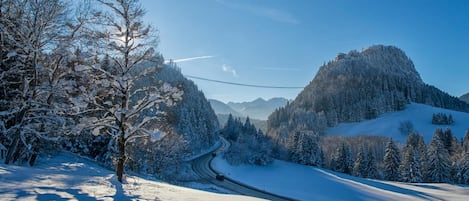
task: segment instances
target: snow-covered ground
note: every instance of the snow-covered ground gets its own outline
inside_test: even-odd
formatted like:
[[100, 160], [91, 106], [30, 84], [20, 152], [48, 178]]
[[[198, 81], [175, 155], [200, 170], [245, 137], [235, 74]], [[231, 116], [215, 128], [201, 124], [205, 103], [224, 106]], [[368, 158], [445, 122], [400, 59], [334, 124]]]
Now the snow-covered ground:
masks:
[[336, 200], [340, 201], [347, 200], [451, 200], [457, 200], [466, 201], [469, 197], [469, 186], [442, 184], [414, 183], [415, 184], [364, 179], [354, 177], [344, 174], [336, 173], [332, 171], [276, 160], [273, 165], [267, 166], [257, 166], [251, 165], [231, 166], [224, 160], [217, 156], [213, 162], [214, 168], [219, 171], [232, 178], [241, 182], [269, 192], [301, 200], [326, 200], [331, 201]]
[[[5, 165], [0, 160], [0, 200], [99, 200], [196, 200], [260, 200], [260, 199], [237, 195], [221, 194], [172, 185], [159, 181], [129, 175], [126, 179], [126, 183], [121, 185], [114, 176], [114, 172], [103, 168], [89, 161], [74, 156], [69, 154], [61, 154], [58, 156], [45, 159], [39, 159], [37, 167], [28, 167], [9, 165]], [[195, 183], [191, 185], [200, 188], [217, 188], [212, 186]]]
[[[432, 138], [436, 128], [450, 128], [455, 136], [459, 139], [464, 136], [467, 129], [469, 129], [469, 113], [460, 112], [441, 108], [434, 107], [422, 104], [414, 103], [407, 105], [405, 110], [397, 112], [393, 112], [384, 114], [375, 119], [365, 121], [356, 123], [342, 123], [334, 127], [327, 129], [325, 133], [332, 135], [348, 135], [352, 136], [359, 135], [375, 135], [391, 137], [395, 140], [400, 142], [405, 143], [407, 137], [400, 133], [398, 129], [401, 122], [406, 121], [411, 121], [415, 129], [418, 133], [423, 135], [426, 143], [429, 143]], [[451, 114], [455, 122], [453, 125], [434, 125], [431, 123], [433, 114], [437, 113]]]

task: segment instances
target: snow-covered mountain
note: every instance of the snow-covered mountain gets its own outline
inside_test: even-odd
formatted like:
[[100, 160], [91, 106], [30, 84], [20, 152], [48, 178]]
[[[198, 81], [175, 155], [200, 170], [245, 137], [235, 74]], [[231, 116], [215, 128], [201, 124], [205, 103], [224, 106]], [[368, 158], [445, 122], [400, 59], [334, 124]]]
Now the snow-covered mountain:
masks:
[[[217, 115], [221, 114], [222, 115], [227, 115], [231, 114], [234, 116], [243, 116], [240, 114], [228, 105], [220, 101], [213, 99], [209, 99], [209, 102], [211, 106]], [[222, 121], [221, 123], [223, 123]]]
[[469, 93], [467, 93], [463, 95], [460, 97], [460, 101], [461, 100], [469, 104]]
[[209, 100], [216, 114], [230, 114], [230, 112], [233, 116], [244, 117], [249, 117], [252, 119], [267, 120], [268, 116], [276, 109], [284, 106], [287, 104], [288, 100], [284, 98], [274, 98], [267, 100], [260, 98], [257, 99], [252, 101], [237, 103], [239, 102], [230, 102], [226, 104], [220, 101], [216, 100]]
[[393, 46], [375, 45], [360, 51], [352, 50], [348, 54], [340, 53], [336, 58], [321, 67], [314, 78], [296, 98], [293, 102], [269, 116], [268, 125], [268, 133], [274, 137], [287, 137], [288, 133], [298, 129], [303, 130], [312, 130], [316, 132], [322, 132], [326, 127], [330, 127], [342, 122], [357, 122], [370, 119], [374, 119], [380, 115], [389, 112], [400, 111], [406, 108], [406, 105], [412, 102], [460, 111], [469, 112], [469, 105], [455, 97], [449, 95], [433, 86], [424, 83], [415, 68], [413, 63], [401, 49]]
[[261, 99], [263, 98], [258, 98], [258, 99], [248, 102], [243, 102], [239, 103], [233, 102], [229, 102], [227, 105], [229, 106], [240, 113], [245, 116], [248, 116], [252, 118], [263, 120], [267, 120], [268, 117], [274, 110], [287, 104], [288, 100], [284, 98], [274, 98], [267, 100]]

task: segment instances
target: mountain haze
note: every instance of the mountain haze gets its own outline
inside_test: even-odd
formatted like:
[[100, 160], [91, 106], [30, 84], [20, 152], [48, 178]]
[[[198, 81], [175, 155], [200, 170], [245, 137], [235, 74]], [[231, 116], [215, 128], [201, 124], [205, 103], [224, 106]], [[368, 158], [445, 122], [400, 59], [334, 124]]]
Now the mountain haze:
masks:
[[[231, 114], [234, 116], [243, 116], [240, 114], [228, 105], [220, 101], [214, 99], [210, 99], [208, 100], [211, 106], [217, 115], [227, 115]], [[223, 123], [222, 121], [221, 123]]]
[[288, 100], [284, 98], [274, 98], [267, 100], [261, 99], [263, 98], [259, 98], [252, 101], [238, 103], [236, 102], [229, 102], [226, 104], [220, 101], [216, 100], [209, 100], [210, 103], [216, 114], [230, 114], [230, 112], [233, 116], [242, 117], [250, 117], [251, 119], [266, 120], [268, 117], [274, 110], [287, 104]]

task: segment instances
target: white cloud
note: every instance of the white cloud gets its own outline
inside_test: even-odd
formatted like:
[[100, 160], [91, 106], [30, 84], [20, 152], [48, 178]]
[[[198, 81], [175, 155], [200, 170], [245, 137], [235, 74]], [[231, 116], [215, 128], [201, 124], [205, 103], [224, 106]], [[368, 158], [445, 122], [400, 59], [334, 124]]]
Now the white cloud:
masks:
[[[215, 57], [211, 55], [207, 55], [205, 56], [189, 57], [187, 58], [173, 59], [172, 62], [177, 63], [192, 61], [196, 60], [207, 59]], [[166, 60], [165, 63], [168, 63], [172, 60]]]
[[231, 73], [234, 77], [238, 77], [238, 75], [236, 71], [237, 70], [232, 67], [226, 64], [224, 64], [222, 65], [222, 69], [224, 72], [228, 72]]
[[235, 9], [251, 13], [258, 16], [270, 19], [274, 21], [285, 23], [295, 24], [299, 24], [300, 22], [294, 15], [286, 11], [280, 10], [278, 9], [261, 6], [250, 4], [245, 4], [223, 1], [225, 0], [217, 0], [217, 2], [225, 6]]

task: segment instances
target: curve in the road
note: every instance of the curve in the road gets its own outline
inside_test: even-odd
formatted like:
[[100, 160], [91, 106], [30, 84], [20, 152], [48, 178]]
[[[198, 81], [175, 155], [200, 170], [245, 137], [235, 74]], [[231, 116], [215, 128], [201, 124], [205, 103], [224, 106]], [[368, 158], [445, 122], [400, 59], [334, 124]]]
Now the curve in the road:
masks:
[[212, 153], [216, 152], [220, 152], [226, 149], [229, 145], [226, 140], [222, 138], [222, 145], [216, 151], [205, 154], [200, 157], [193, 160], [192, 165], [193, 170], [202, 178], [207, 181], [221, 187], [244, 195], [257, 197], [270, 200], [281, 201], [291, 201], [296, 199], [289, 198], [284, 196], [278, 195], [244, 184], [225, 176], [224, 180], [222, 181], [216, 179], [217, 171], [213, 169], [211, 163], [213, 159]]

